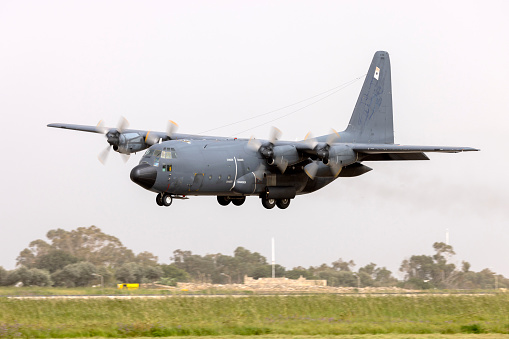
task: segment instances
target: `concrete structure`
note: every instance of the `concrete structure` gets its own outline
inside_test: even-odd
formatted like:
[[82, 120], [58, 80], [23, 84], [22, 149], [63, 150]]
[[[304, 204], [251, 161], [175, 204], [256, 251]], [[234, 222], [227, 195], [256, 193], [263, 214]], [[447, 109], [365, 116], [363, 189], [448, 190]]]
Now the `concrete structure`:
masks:
[[322, 286], [324, 287], [328, 285], [326, 280], [308, 280], [301, 276], [297, 279], [279, 278], [263, 278], [255, 279], [246, 275], [244, 278], [244, 285], [254, 288], [268, 288], [277, 286], [292, 287]]

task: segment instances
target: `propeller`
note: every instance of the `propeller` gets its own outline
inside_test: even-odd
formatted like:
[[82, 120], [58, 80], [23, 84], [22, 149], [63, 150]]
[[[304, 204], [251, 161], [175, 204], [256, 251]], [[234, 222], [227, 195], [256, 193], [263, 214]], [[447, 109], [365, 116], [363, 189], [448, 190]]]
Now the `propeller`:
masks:
[[[324, 146], [317, 148], [319, 144], [307, 135], [304, 142], [309, 144], [311, 148], [315, 150], [317, 157], [321, 160], [323, 164], [328, 166], [330, 173], [333, 177], [337, 177], [341, 171], [342, 167], [351, 162], [355, 157], [351, 149], [340, 146], [334, 146], [334, 143], [337, 143], [340, 138], [339, 132], [331, 128], [331, 132], [328, 136]], [[304, 171], [313, 181], [321, 167], [319, 161], [314, 161], [305, 166]]]
[[99, 153], [97, 157], [100, 162], [104, 165], [105, 165], [109, 155], [111, 149], [111, 145], [108, 145], [104, 150]]
[[247, 145], [249, 149], [250, 149], [256, 152], [261, 148], [262, 144], [259, 140], [254, 138], [254, 136], [251, 136], [249, 140]]
[[167, 131], [167, 135], [171, 140], [173, 135], [178, 129], [178, 124], [171, 120], [169, 120], [167, 124], [167, 128], [166, 133]]
[[[128, 128], [129, 122], [124, 117], [120, 117], [119, 121], [116, 128], [109, 129], [104, 126], [103, 120], [100, 120], [96, 127], [97, 131], [105, 135], [109, 144], [109, 146], [98, 154], [98, 160], [104, 165], [105, 165], [109, 156], [112, 147], [117, 147], [118, 149], [119, 144], [119, 140], [120, 134]], [[125, 163], [129, 159], [129, 155], [124, 154], [123, 159]]]
[[273, 144], [281, 137], [282, 133], [279, 129], [273, 126], [271, 129], [270, 138], [269, 136], [269, 141], [271, 145], [275, 145]]

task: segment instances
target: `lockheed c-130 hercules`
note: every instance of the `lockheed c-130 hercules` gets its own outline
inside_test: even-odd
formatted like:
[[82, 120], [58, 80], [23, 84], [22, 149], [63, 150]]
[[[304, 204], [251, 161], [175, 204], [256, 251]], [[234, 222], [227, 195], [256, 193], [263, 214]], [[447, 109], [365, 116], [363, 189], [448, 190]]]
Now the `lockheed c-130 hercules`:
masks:
[[386, 51], [377, 51], [373, 58], [349, 123], [345, 131], [294, 142], [278, 140], [280, 132], [275, 128], [269, 140], [227, 138], [175, 133], [176, 124], [171, 122], [166, 132], [159, 132], [127, 129], [123, 122], [116, 128], [63, 124], [48, 124], [52, 127], [105, 134], [108, 144], [117, 152], [128, 155], [148, 148], [137, 166], [130, 173], [131, 180], [144, 188], [157, 194], [156, 203], [161, 206], [170, 206], [173, 199], [185, 199], [189, 196], [216, 196], [219, 204], [225, 206], [231, 203], [240, 207], [248, 196], [259, 196], [265, 208], [270, 209], [276, 206], [284, 210], [296, 196], [317, 191], [340, 177], [355, 177], [373, 170], [362, 163], [371, 161], [430, 160], [423, 152], [443, 152], [454, 153], [478, 150], [470, 147], [408, 146], [394, 144], [390, 58]]

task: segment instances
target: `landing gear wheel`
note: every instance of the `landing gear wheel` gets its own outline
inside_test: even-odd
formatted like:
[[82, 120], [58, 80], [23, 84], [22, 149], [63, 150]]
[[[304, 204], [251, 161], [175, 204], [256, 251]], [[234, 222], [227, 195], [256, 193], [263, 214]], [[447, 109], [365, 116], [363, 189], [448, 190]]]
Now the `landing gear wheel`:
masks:
[[229, 197], [227, 196], [217, 196], [217, 200], [220, 205], [223, 206], [227, 206], [231, 201]]
[[237, 206], [241, 206], [245, 201], [246, 199], [245, 195], [244, 197], [232, 199], [232, 201], [233, 205]]
[[164, 194], [162, 197], [162, 201], [163, 205], [167, 207], [171, 205], [172, 204], [172, 200], [173, 200], [171, 195], [167, 194]]
[[156, 202], [158, 206], [163, 206], [162, 195], [160, 192], [159, 194], [157, 194], [156, 198]]
[[278, 208], [282, 209], [286, 209], [290, 204], [291, 199], [283, 198], [285, 199], [277, 199], [276, 204]]
[[274, 199], [270, 199], [263, 197], [261, 198], [262, 204], [266, 209], [270, 209], [274, 208], [276, 204], [276, 200]]

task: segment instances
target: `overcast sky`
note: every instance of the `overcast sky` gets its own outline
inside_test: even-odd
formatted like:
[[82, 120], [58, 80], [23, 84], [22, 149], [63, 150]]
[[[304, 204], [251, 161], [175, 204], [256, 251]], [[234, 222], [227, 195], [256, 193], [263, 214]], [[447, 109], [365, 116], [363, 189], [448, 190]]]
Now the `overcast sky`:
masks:
[[[453, 262], [469, 261], [475, 271], [488, 267], [509, 277], [509, 198], [508, 161], [509, 97], [508, 1], [215, 1], [0, 1], [0, 111], [3, 127], [0, 209], [0, 266], [13, 269], [17, 255], [34, 239], [43, 239], [51, 228], [73, 229], [94, 224], [136, 252], [150, 251], [167, 263], [175, 249], [185, 249], [197, 254], [220, 253], [232, 255], [238, 245], [270, 257], [271, 238], [275, 236], [277, 262], [286, 267], [318, 265], [340, 259], [356, 261], [356, 269], [373, 261], [397, 273], [402, 260], [414, 254], [432, 254], [432, 243], [444, 240], [447, 228], [456, 254]], [[95, 157], [108, 145], [102, 135], [47, 128], [47, 124], [56, 122], [95, 125], [101, 118], [111, 127], [124, 115], [132, 128], [165, 131], [167, 119], [176, 120], [182, 133], [198, 133], [290, 105], [364, 75], [376, 50], [388, 50], [391, 60], [396, 143], [418, 145], [471, 146], [483, 151], [460, 154], [430, 154], [431, 161], [366, 163], [375, 170], [356, 178], [341, 178], [318, 192], [295, 198], [288, 210], [265, 210], [257, 197], [250, 197], [242, 207], [220, 207], [214, 197], [194, 197], [186, 201], [175, 201], [169, 209], [156, 206], [155, 195], [131, 182], [129, 174], [142, 155], [133, 155], [125, 165], [118, 154], [112, 153], [105, 167]], [[210, 132], [214, 135], [267, 138], [272, 124], [283, 130], [283, 140], [301, 139], [311, 130], [315, 136], [346, 128], [362, 84], [362, 79], [334, 95], [277, 121], [237, 134], [296, 110], [299, 106]]]

